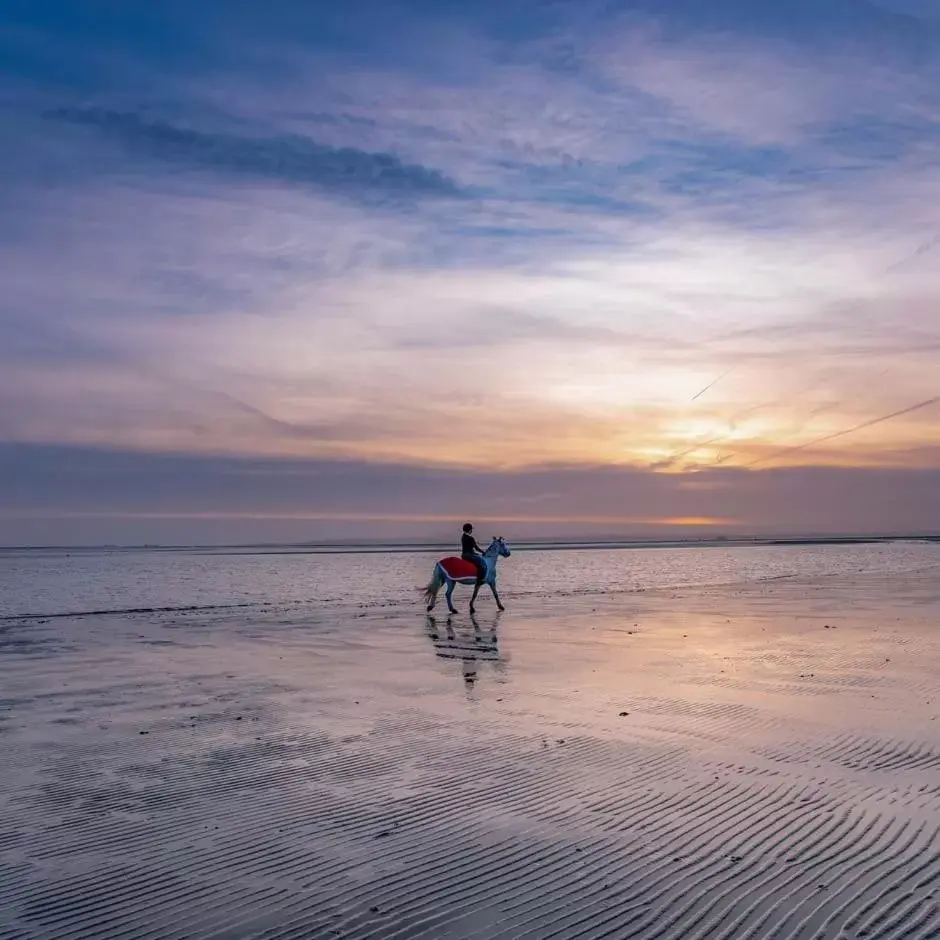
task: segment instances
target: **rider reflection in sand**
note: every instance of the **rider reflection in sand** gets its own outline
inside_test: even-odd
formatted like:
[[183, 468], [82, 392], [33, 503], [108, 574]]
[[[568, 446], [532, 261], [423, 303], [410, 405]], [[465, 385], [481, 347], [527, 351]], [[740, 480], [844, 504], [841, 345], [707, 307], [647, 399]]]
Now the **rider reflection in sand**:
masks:
[[461, 547], [461, 558], [474, 564], [477, 569], [477, 584], [481, 586], [486, 576], [486, 564], [483, 557], [484, 551], [478, 544], [472, 534], [473, 528], [472, 524], [466, 523], [462, 526]]

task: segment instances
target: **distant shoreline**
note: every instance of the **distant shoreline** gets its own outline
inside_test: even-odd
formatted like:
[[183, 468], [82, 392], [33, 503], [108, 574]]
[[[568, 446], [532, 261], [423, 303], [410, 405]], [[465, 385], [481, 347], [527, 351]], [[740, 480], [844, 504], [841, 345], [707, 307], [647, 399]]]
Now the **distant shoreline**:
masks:
[[[298, 554], [350, 554], [446, 552], [453, 549], [452, 544], [439, 542], [324, 542], [320, 543], [265, 543], [170, 545], [149, 544], [135, 545], [16, 545], [0, 546], [0, 554], [56, 552], [71, 553], [118, 552], [192, 553], [218, 555], [241, 554], [291, 555]], [[940, 534], [901, 534], [896, 535], [844, 536], [795, 536], [676, 539], [526, 539], [511, 543], [512, 551], [616, 550], [637, 549], [831, 546], [917, 542], [940, 543]]]

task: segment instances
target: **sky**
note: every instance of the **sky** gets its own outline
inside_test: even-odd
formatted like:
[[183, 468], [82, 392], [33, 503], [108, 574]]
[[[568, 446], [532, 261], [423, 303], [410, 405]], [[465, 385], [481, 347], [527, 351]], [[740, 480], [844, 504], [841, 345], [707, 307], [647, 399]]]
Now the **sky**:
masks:
[[446, 537], [467, 517], [511, 537], [592, 534], [680, 538], [727, 534], [940, 531], [940, 0], [477, 0], [265, 0], [163, 0], [0, 0], [0, 545]]

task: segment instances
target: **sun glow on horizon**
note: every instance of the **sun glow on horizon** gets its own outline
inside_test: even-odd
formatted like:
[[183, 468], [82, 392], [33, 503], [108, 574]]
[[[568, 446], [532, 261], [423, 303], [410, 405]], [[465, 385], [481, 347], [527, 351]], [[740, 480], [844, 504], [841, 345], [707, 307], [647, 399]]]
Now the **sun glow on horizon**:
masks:
[[416, 513], [329, 511], [253, 511], [231, 510], [200, 511], [196, 510], [163, 511], [141, 510], [0, 510], [0, 518], [23, 520], [62, 519], [168, 520], [299, 521], [396, 523], [437, 523], [450, 524], [471, 514], [481, 520], [481, 525], [487, 525], [491, 516], [500, 524], [553, 524], [664, 527], [736, 527], [742, 524], [740, 520], [723, 517], [695, 516], [651, 516], [535, 513], [527, 514], [486, 512], [482, 508], [476, 512], [471, 509], [446, 513]]

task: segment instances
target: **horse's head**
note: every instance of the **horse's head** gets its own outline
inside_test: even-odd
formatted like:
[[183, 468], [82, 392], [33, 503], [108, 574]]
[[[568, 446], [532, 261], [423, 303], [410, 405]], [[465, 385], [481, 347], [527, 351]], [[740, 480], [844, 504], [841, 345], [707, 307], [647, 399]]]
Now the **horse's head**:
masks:
[[496, 547], [496, 553], [501, 557], [510, 557], [511, 552], [503, 537], [497, 537], [493, 537], [492, 545]]

